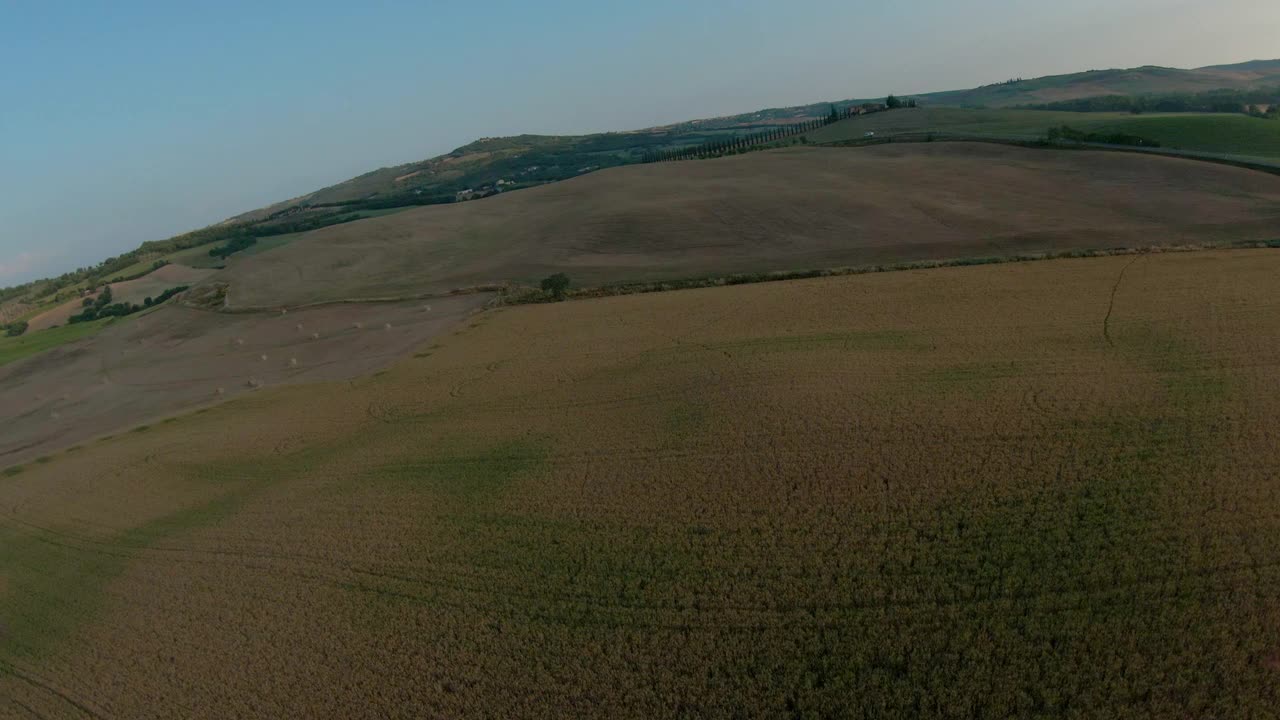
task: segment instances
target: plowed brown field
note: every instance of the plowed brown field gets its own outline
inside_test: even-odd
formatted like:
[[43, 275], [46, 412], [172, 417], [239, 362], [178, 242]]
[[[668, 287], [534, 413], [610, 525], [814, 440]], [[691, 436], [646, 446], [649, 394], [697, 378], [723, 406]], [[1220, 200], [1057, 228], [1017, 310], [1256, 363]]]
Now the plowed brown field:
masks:
[[1280, 708], [1280, 285], [1280, 250], [1101, 258], [907, 272], [667, 293], [497, 310], [380, 376], [349, 383], [274, 388], [0, 477], [0, 714], [52, 717], [1263, 717]]

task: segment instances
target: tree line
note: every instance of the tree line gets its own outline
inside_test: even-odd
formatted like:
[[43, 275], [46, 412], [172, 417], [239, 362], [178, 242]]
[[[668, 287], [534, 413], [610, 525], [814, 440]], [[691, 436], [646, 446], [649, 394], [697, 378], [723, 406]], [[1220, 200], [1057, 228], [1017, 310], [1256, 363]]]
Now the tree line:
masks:
[[68, 318], [68, 322], [72, 324], [91, 321], [111, 317], [123, 317], [163, 303], [177, 294], [187, 290], [189, 286], [183, 285], [167, 289], [155, 297], [146, 297], [142, 305], [124, 302], [113, 303], [113, 295], [110, 284], [101, 291], [97, 298], [85, 298], [83, 302], [83, 311]]
[[871, 103], [860, 105], [851, 105], [839, 110], [832, 104], [827, 115], [821, 118], [771, 128], [762, 132], [747, 134], [712, 140], [698, 145], [652, 151], [644, 155], [641, 162], [648, 163], [711, 158], [763, 149], [774, 142], [799, 136], [801, 143], [807, 142], [806, 133], [857, 115], [904, 107], [916, 107], [916, 99], [902, 100], [891, 94], [883, 104]]
[[1110, 133], [1084, 132], [1066, 125], [1050, 128], [1047, 133], [1047, 141], [1052, 142], [1065, 141], [1148, 147], [1159, 148], [1161, 143], [1139, 136], [1120, 132]]

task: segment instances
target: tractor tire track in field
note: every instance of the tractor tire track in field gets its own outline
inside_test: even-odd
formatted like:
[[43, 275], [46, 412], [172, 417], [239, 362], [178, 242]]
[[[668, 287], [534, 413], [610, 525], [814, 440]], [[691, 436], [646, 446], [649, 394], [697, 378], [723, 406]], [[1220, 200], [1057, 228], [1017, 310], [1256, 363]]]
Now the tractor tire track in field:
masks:
[[[283, 575], [340, 589], [461, 610], [475, 607], [474, 601], [448, 600], [439, 593], [455, 593], [476, 598], [557, 603], [595, 612], [628, 614], [631, 625], [653, 629], [675, 629], [691, 627], [750, 630], [769, 626], [766, 618], [780, 618], [795, 610], [830, 613], [862, 613], [892, 608], [909, 610], [933, 607], [986, 607], [1013, 600], [1023, 601], [1070, 597], [1080, 600], [1078, 605], [1069, 602], [1058, 610], [1087, 607], [1098, 598], [1122, 590], [1164, 587], [1172, 577], [1161, 573], [1142, 575], [1120, 582], [1086, 582], [1068, 591], [1044, 589], [1003, 591], [966, 596], [907, 598], [897, 600], [855, 599], [847, 602], [799, 604], [788, 611], [762, 605], [718, 604], [715, 609], [753, 615], [761, 619], [735, 626], [692, 622], [687, 618], [637, 618], [634, 614], [681, 614], [683, 608], [669, 604], [612, 602], [586, 593], [536, 593], [524, 588], [500, 588], [482, 574], [433, 566], [394, 566], [383, 568], [337, 563], [327, 559], [294, 554], [172, 547], [145, 547], [94, 540], [73, 534], [50, 530], [12, 517], [13, 522], [76, 543], [84, 543], [95, 547], [85, 547], [45, 538], [45, 542], [77, 552], [88, 552], [147, 562], [161, 561], [197, 565], [230, 565], [241, 570], [277, 577]], [[1280, 561], [1226, 562], [1183, 575], [1209, 580], [1235, 573], [1252, 572], [1280, 566]], [[233, 559], [271, 560], [300, 563], [307, 567], [290, 568], [237, 562]], [[406, 585], [419, 591], [363, 584], [360, 577]], [[577, 618], [577, 622], [608, 625], [617, 621], [600, 617], [591, 619]], [[918, 572], [895, 573], [898, 583], [922, 576]], [[180, 556], [184, 554], [211, 556], [207, 559]], [[993, 452], [982, 460], [984, 465], [991, 461]], [[0, 674], [7, 669], [0, 661]], [[85, 711], [91, 718], [101, 716]], [[56, 689], [45, 688], [62, 696]]]
[[[9, 675], [21, 681], [58, 699], [78, 711], [82, 716], [97, 719], [102, 719], [110, 717], [99, 709], [93, 708], [88, 700], [79, 698], [49, 682], [42, 679], [8, 662], [0, 660], [0, 676]], [[29, 708], [25, 708], [37, 717], [42, 717]]]
[[1124, 279], [1126, 273], [1130, 267], [1143, 257], [1142, 255], [1137, 255], [1122, 268], [1112, 288], [1107, 312], [1103, 322], [1103, 332], [1104, 338], [1108, 346], [1114, 347], [1114, 342], [1111, 336], [1110, 329], [1110, 322], [1113, 315], [1117, 293]]
[[15, 699], [14, 698], [13, 703], [30, 717], [36, 718], [39, 720], [44, 720], [45, 716], [41, 714], [37, 711], [19, 700]]

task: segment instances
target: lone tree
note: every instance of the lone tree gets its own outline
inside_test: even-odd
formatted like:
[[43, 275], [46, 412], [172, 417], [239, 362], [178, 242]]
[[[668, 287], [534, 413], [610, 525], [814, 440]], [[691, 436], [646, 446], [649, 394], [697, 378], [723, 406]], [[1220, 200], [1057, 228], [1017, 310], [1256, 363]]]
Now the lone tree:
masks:
[[836, 109], [833, 104], [831, 104], [828, 119], [828, 123], [833, 123], [839, 121], [839, 116]]
[[569, 277], [563, 273], [557, 273], [545, 278], [541, 282], [541, 289], [552, 296], [555, 300], [563, 300], [570, 283]]
[[902, 107], [902, 101], [894, 95], [890, 94], [886, 99], [886, 103], [887, 108], [892, 109], [896, 109]]

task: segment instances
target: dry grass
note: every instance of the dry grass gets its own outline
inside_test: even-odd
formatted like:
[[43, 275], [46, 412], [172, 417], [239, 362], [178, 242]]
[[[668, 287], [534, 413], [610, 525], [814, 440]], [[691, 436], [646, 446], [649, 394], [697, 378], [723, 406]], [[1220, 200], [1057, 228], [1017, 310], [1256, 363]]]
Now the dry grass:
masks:
[[[171, 306], [124, 319], [74, 325], [0, 340], [0, 465], [26, 460], [99, 435], [205, 404], [220, 396], [283, 382], [317, 382], [363, 375], [389, 365], [483, 305], [489, 298], [480, 294], [439, 300], [437, 313], [423, 312], [417, 303], [324, 306], [289, 313], [227, 315]], [[394, 330], [363, 334], [350, 328], [360, 322], [392, 323]], [[299, 323], [310, 329], [310, 333], [297, 330]], [[24, 357], [43, 350], [38, 357]]]
[[275, 388], [0, 477], [1, 695], [44, 715], [73, 715], [72, 702], [102, 716], [197, 716], [780, 717], [1238, 717], [1270, 715], [1280, 701], [1280, 512], [1276, 483], [1280, 337], [1274, 251], [1235, 251], [1069, 260], [819, 279], [500, 309], [383, 375], [349, 384]]
[[285, 247], [233, 265], [218, 278], [231, 284], [228, 300], [232, 307], [293, 305], [340, 298], [402, 296], [508, 281], [534, 283], [551, 273], [565, 271], [579, 286], [621, 281], [650, 281], [689, 277], [1104, 248], [1275, 239], [1280, 212], [1280, 177], [1192, 161], [1114, 153], [1049, 151], [991, 145], [936, 143], [856, 149], [788, 149], [707, 161], [624, 167], [478, 202], [429, 207], [314, 231]]

